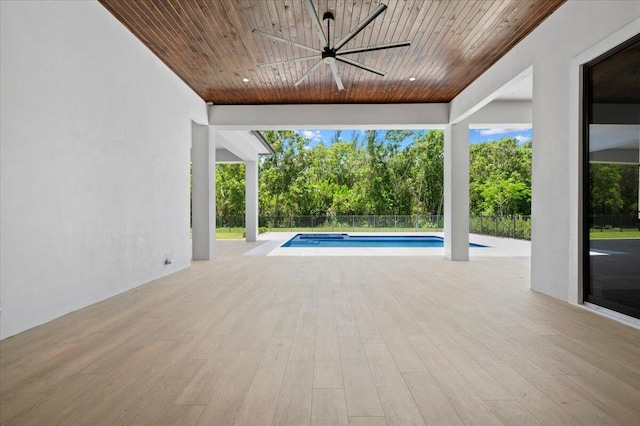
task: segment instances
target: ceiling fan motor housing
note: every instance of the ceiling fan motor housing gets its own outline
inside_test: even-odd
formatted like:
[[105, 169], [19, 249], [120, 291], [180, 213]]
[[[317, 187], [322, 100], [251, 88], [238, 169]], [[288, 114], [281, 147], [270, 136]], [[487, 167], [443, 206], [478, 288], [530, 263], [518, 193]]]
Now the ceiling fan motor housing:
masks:
[[336, 55], [336, 51], [334, 49], [327, 47], [326, 46], [323, 50], [322, 55], [322, 59], [324, 63], [328, 64], [334, 62], [335, 62]]
[[328, 11], [323, 14], [323, 21], [327, 20], [328, 19], [333, 21], [335, 19], [333, 13], [329, 11]]
[[335, 19], [333, 12], [327, 10], [322, 17], [322, 21], [326, 21], [326, 34], [323, 29], [312, 0], [304, 0], [318, 38], [325, 45], [322, 50], [253, 29], [252, 31], [275, 41], [294, 46], [306, 50], [312, 51], [316, 55], [299, 58], [290, 59], [257, 65], [261, 67], [313, 60], [318, 61], [309, 68], [306, 73], [295, 82], [293, 86], [297, 86], [307, 79], [307, 77], [323, 63], [329, 65], [337, 86], [340, 91], [345, 89], [339, 72], [336, 63], [341, 62], [384, 77], [385, 72], [344, 56], [350, 54], [402, 47], [410, 45], [410, 41], [386, 43], [378, 45], [340, 50], [375, 19], [386, 10], [387, 6], [381, 3], [362, 21], [334, 45], [331, 25]]

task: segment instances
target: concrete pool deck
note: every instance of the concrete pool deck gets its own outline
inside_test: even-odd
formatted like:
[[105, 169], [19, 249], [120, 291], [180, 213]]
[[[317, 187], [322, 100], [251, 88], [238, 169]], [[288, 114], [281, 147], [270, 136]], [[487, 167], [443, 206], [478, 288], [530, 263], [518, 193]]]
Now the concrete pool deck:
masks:
[[[299, 233], [297, 232], [269, 232], [259, 235], [257, 243], [263, 243], [243, 254], [247, 256], [444, 256], [444, 248], [400, 248], [385, 247], [349, 248], [335, 248], [331, 247], [315, 248], [281, 247], [281, 245]], [[530, 256], [531, 248], [531, 243], [528, 241], [474, 234], [470, 234], [470, 242], [487, 246], [482, 248], [470, 247], [470, 258], [489, 257], [517, 257]], [[443, 232], [417, 232], [405, 233], [399, 232], [397, 233], [383, 233], [389, 235], [435, 236], [443, 237]], [[344, 232], [350, 235], [381, 235], [382, 233], [352, 232]], [[314, 232], [314, 234], [322, 234], [322, 232]], [[325, 232], [329, 234], [338, 232]]]

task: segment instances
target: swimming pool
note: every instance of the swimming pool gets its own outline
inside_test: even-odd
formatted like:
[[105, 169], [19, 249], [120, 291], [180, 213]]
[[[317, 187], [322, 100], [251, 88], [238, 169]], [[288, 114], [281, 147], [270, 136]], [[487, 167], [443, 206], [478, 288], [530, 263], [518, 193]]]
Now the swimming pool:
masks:
[[[311, 248], [326, 247], [388, 247], [431, 248], [444, 247], [444, 238], [436, 236], [376, 235], [356, 236], [346, 234], [303, 234], [301, 233], [296, 235], [291, 239], [283, 244], [281, 247], [307, 247]], [[487, 247], [482, 245], [470, 243], [469, 247]]]

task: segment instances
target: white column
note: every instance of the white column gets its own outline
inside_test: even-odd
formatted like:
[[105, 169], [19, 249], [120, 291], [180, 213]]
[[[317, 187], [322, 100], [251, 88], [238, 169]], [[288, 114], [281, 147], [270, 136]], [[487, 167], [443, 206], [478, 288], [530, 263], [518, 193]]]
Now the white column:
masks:
[[444, 137], [444, 233], [445, 259], [452, 260], [469, 260], [469, 127], [467, 122], [445, 126]]
[[258, 232], [258, 163], [256, 158], [256, 161], [245, 161], [245, 188], [246, 194], [245, 201], [245, 219], [246, 241], [249, 242], [253, 242], [257, 240]]
[[216, 208], [215, 169], [215, 131], [207, 126], [199, 125], [192, 123], [192, 148], [191, 152], [192, 168], [192, 259], [197, 260], [208, 260], [215, 257]]

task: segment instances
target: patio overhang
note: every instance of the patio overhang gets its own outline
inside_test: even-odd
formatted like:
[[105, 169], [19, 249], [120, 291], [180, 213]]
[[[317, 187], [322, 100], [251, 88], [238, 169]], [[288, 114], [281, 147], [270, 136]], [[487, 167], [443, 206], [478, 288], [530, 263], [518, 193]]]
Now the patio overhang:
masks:
[[252, 130], [218, 130], [216, 133], [216, 163], [242, 163], [248, 161], [257, 161], [258, 156], [267, 155], [273, 155], [274, 151], [270, 144], [258, 131]]
[[619, 164], [640, 164], [640, 150], [638, 150], [640, 134], [640, 125], [624, 124], [597, 124], [590, 127], [590, 148], [589, 157], [591, 162]]

